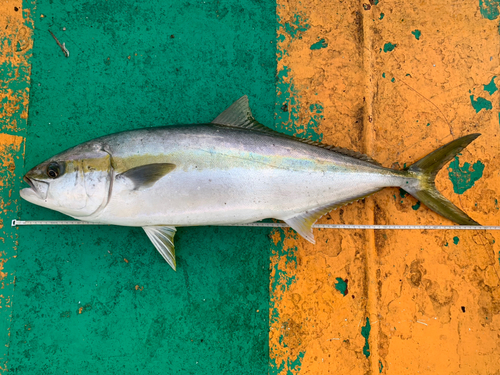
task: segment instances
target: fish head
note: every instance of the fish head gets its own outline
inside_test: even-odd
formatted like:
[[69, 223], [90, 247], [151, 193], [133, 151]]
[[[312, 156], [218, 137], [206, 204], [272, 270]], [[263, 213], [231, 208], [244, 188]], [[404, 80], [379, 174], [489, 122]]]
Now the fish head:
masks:
[[76, 218], [84, 218], [94, 214], [106, 206], [111, 192], [113, 170], [111, 164], [111, 155], [105, 150], [103, 145], [95, 142], [87, 142], [59, 154], [36, 166], [26, 173], [23, 179], [30, 187], [21, 190], [20, 194], [22, 198], [34, 204], [47, 208], [58, 211]]

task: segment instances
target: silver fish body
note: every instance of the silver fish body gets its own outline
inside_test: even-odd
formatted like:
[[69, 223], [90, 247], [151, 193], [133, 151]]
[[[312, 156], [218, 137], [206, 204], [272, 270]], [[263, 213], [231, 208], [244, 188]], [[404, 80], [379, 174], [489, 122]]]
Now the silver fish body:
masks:
[[[207, 124], [177, 127], [168, 127], [134, 131], [103, 138], [99, 140], [114, 158], [121, 161], [118, 170], [113, 171], [114, 180], [109, 201], [104, 209], [85, 219], [118, 225], [141, 226], [165, 224], [175, 226], [185, 226], [248, 223], [268, 218], [286, 220], [298, 214], [334, 203], [353, 199], [369, 194], [387, 186], [404, 186], [406, 179], [404, 174], [367, 162], [312, 145], [251, 130]], [[143, 162], [137, 155], [148, 155], [148, 162], [175, 164], [176, 168], [147, 189], [132, 189], [129, 180], [119, 177], [121, 172], [128, 170]]]
[[249, 109], [247, 97], [242, 97], [210, 124], [149, 128], [113, 134], [84, 143], [51, 158], [26, 174], [25, 179], [31, 187], [21, 191], [21, 196], [30, 202], [60, 211], [78, 219], [117, 225], [142, 227], [165, 259], [175, 268], [173, 237], [176, 226], [191, 226], [248, 223], [270, 218], [283, 220], [310, 241], [314, 242], [311, 226], [317, 219], [332, 209], [367, 196], [385, 187], [394, 186], [403, 188], [440, 213], [462, 224], [476, 223], [439, 194], [433, 186], [433, 178], [441, 166], [474, 139], [477, 135], [464, 137], [436, 151], [431, 163], [416, 164], [408, 170], [400, 171], [384, 168], [366, 156], [357, 153], [283, 135], [266, 128], [254, 120]]

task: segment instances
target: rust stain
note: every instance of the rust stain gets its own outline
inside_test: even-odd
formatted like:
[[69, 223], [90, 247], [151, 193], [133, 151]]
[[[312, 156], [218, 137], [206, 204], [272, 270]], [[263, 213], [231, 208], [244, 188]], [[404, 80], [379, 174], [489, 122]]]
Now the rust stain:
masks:
[[[445, 168], [437, 175], [437, 188], [448, 198], [483, 225], [500, 225], [500, 175], [498, 167], [500, 157], [499, 92], [485, 89], [494, 76], [500, 76], [498, 23], [482, 18], [478, 2], [470, 2], [457, 8], [452, 1], [426, 1], [409, 8], [401, 1], [331, 3], [312, 0], [306, 2], [279, 0], [278, 5], [278, 94], [276, 114], [283, 127], [300, 136], [317, 136], [327, 143], [367, 153], [387, 167], [403, 168], [447, 142], [465, 134], [479, 132], [484, 134], [459, 155], [459, 165], [471, 174], [477, 165], [485, 167], [472, 186], [459, 194], [455, 193], [449, 170]], [[273, 374], [376, 373], [390, 374], [441, 373], [497, 373], [500, 369], [497, 354], [500, 347], [500, 234], [496, 232], [431, 231], [417, 232], [386, 231], [362, 232], [315, 230], [316, 245], [311, 245], [289, 231], [274, 231], [271, 264], [270, 360]], [[370, 198], [335, 211], [320, 220], [325, 223], [382, 224], [450, 224], [399, 189], [386, 189]], [[335, 289], [337, 280], [350, 280], [345, 297]], [[311, 105], [322, 107], [321, 118], [311, 121]]]

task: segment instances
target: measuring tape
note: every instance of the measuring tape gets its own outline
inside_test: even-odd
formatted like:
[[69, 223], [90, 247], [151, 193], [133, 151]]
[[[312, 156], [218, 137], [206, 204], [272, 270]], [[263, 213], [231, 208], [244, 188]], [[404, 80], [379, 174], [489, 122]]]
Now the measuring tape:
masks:
[[[439, 225], [362, 225], [340, 224], [314, 224], [312, 228], [333, 229], [354, 229], [389, 230], [500, 230], [500, 226], [478, 226], [456, 225], [447, 226]], [[54, 221], [36, 220], [32, 221], [12, 220], [12, 227], [21, 226], [46, 225], [52, 226], [55, 225], [109, 225], [95, 222], [75, 221]], [[253, 227], [276, 228], [286, 228], [291, 227], [284, 223], [250, 223], [246, 224], [228, 224], [220, 225], [218, 226], [241, 227]]]

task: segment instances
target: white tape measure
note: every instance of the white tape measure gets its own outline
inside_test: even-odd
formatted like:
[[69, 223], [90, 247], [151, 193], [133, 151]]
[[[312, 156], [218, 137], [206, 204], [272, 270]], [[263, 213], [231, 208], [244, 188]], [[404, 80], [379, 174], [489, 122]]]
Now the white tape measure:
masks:
[[[314, 224], [312, 228], [333, 229], [341, 229], [386, 230], [500, 230], [500, 226], [478, 226], [456, 225], [447, 226], [441, 225], [363, 225], [341, 224]], [[53, 221], [41, 220], [28, 221], [16, 220], [12, 220], [12, 226], [27, 226], [46, 225], [50, 226], [59, 225], [109, 225], [95, 222], [75, 221], [69, 221], [57, 220]], [[239, 224], [219, 225], [222, 226], [247, 227], [281, 228], [286, 228], [290, 226], [284, 223], [250, 223], [248, 224]]]

